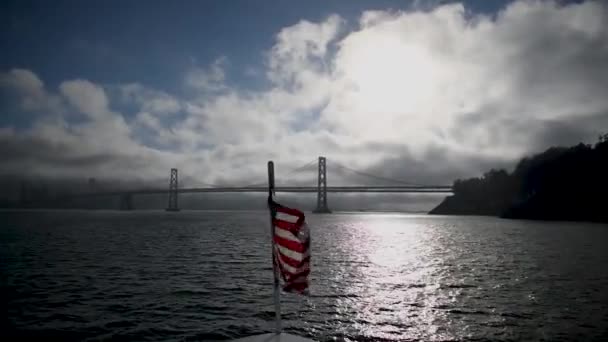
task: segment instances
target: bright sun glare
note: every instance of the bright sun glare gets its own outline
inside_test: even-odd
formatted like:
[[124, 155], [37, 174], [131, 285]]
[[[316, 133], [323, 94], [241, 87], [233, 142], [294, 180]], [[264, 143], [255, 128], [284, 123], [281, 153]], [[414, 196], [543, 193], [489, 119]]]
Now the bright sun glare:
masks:
[[411, 45], [405, 45], [390, 41], [395, 38], [387, 38], [377, 42], [375, 47], [367, 47], [359, 51], [348, 66], [349, 77], [357, 87], [359, 94], [358, 99], [360, 107], [372, 111], [377, 111], [389, 113], [398, 109], [400, 113], [412, 113], [426, 103], [433, 94], [434, 74], [429, 54], [419, 47]]

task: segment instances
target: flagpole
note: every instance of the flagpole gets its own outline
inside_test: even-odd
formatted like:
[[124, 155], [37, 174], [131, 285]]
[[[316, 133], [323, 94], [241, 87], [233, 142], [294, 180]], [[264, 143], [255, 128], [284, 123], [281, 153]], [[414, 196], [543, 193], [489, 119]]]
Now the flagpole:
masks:
[[268, 161], [268, 184], [269, 188], [268, 197], [268, 202], [270, 214], [271, 243], [274, 284], [273, 286], [274, 290], [273, 291], [275, 311], [275, 330], [277, 334], [280, 334], [282, 330], [281, 323], [280, 293], [279, 284], [279, 278], [278, 274], [277, 265], [275, 261], [274, 228], [273, 220], [276, 214], [275, 209], [271, 206], [275, 183], [274, 176], [274, 165], [272, 161]]

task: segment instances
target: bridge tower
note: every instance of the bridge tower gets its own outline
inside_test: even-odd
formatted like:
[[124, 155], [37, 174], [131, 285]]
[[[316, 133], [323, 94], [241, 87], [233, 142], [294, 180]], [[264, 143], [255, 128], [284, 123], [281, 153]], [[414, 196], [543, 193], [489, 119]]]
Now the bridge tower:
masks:
[[133, 210], [132, 193], [125, 193], [120, 195], [120, 202], [119, 209], [122, 210]]
[[317, 208], [312, 212], [317, 213], [331, 213], [328, 207], [327, 202], [327, 180], [326, 176], [327, 172], [326, 167], [326, 158], [320, 156], [318, 160], [318, 177], [317, 200]]
[[170, 174], [169, 193], [168, 202], [168, 206], [165, 211], [179, 211], [178, 202], [178, 168], [172, 168]]

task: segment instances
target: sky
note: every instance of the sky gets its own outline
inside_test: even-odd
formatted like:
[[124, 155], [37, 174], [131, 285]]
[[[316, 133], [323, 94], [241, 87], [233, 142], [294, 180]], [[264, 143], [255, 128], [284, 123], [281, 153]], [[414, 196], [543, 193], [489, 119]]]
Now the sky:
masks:
[[347, 172], [340, 165], [381, 176], [419, 184], [451, 184], [456, 178], [478, 176], [493, 167], [513, 167], [519, 158], [553, 146], [595, 141], [608, 126], [608, 3], [604, 1], [262, 1], [1, 1], [0, 12], [0, 174], [61, 179], [132, 180], [167, 183], [170, 168], [177, 167], [184, 186], [212, 184], [239, 185], [265, 182], [267, 160], [276, 161], [277, 183], [316, 185], [315, 165], [295, 174], [288, 171], [323, 156], [327, 157], [329, 185], [366, 185], [376, 181]]

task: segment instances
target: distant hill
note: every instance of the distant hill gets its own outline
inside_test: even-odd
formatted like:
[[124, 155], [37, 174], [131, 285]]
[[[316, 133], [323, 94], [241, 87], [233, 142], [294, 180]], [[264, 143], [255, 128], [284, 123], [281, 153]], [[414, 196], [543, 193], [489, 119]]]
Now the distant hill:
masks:
[[544, 152], [521, 160], [512, 173], [502, 170], [491, 170], [482, 177], [455, 181], [453, 185], [454, 195], [447, 198], [429, 213], [432, 214], [463, 215], [490, 215], [511, 218], [551, 220], [571, 220], [608, 222], [608, 134], [600, 137], [599, 141], [594, 145], [579, 144], [571, 147], [551, 147]]

